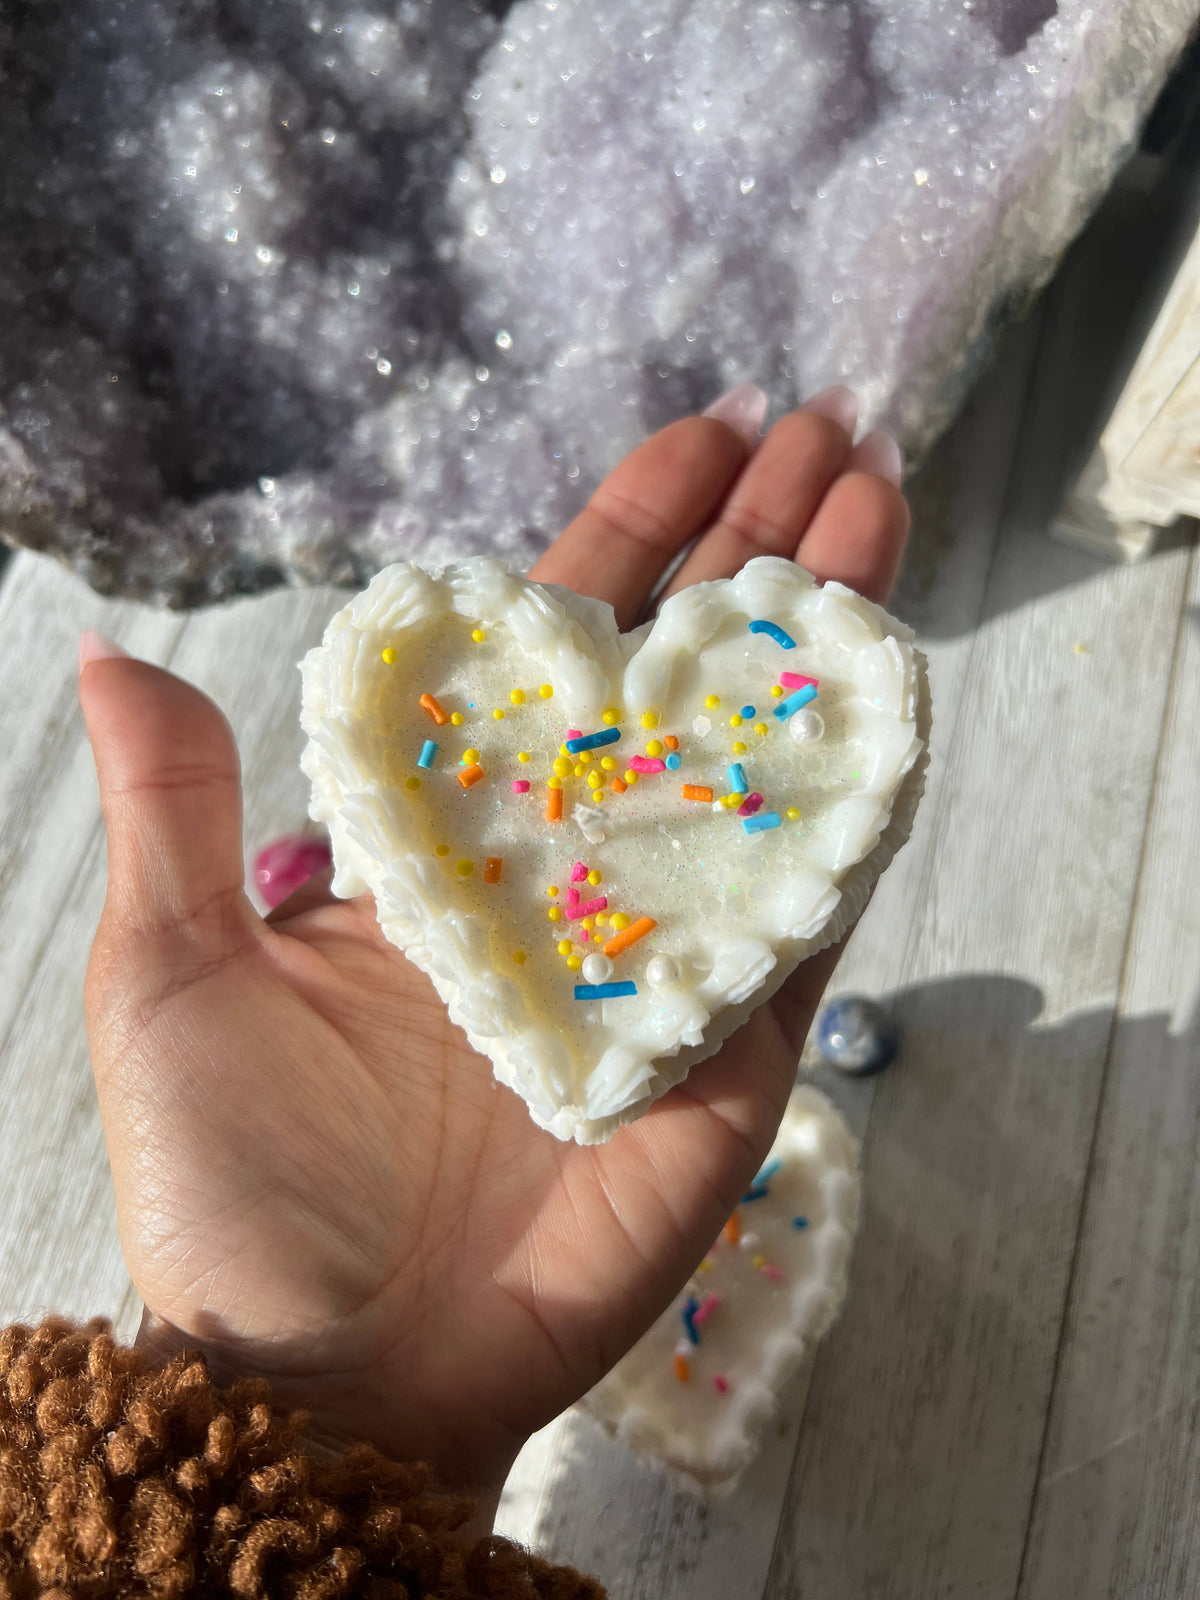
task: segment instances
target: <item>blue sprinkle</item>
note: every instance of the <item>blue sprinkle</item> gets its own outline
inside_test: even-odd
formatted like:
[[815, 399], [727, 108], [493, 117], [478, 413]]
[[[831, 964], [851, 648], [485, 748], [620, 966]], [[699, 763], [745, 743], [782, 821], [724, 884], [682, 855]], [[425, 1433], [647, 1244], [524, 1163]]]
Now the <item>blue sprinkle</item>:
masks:
[[803, 1216], [793, 1217], [793, 1226], [798, 1229], [806, 1229], [808, 1226], [808, 1218]]
[[774, 716], [780, 720], [785, 720], [817, 697], [817, 688], [810, 684], [797, 691], [774, 707]]
[[700, 1339], [699, 1333], [694, 1324], [694, 1317], [699, 1308], [698, 1303], [694, 1297], [689, 1297], [681, 1312], [681, 1317], [689, 1340], [693, 1346], [698, 1346]]
[[636, 984], [630, 980], [596, 985], [580, 984], [574, 985], [574, 997], [576, 1001], [595, 1000], [633, 996], [637, 994]]
[[795, 647], [795, 641], [780, 627], [775, 623], [763, 620], [757, 620], [749, 622], [749, 628], [752, 633], [761, 633], [770, 636], [783, 648], [790, 649]]
[[744, 705], [741, 709], [740, 713], [743, 719], [750, 719], [756, 715], [756, 708], [752, 705]]
[[777, 828], [781, 826], [781, 818], [777, 812], [762, 812], [743, 819], [742, 824], [746, 834], [752, 834]]
[[425, 740], [417, 764], [419, 768], [426, 769], [431, 768], [438, 753], [439, 747], [437, 742], [430, 740]]
[[574, 754], [595, 749], [619, 741], [622, 735], [618, 727], [610, 727], [594, 733], [567, 740], [564, 745], [569, 753]]
[[731, 790], [738, 793], [748, 793], [748, 785], [742, 765], [738, 763], [733, 763], [727, 767], [727, 776]]
[[778, 1173], [782, 1165], [782, 1161], [779, 1157], [765, 1166], [755, 1179], [755, 1184], [765, 1184]]
[[666, 756], [665, 761], [666, 767], [671, 770], [677, 770], [682, 766], [681, 758], [678, 753], [672, 752]]
[[769, 1183], [779, 1170], [782, 1164], [781, 1159], [775, 1159], [767, 1164], [759, 1173], [751, 1187], [742, 1198], [742, 1203], [747, 1203], [767, 1196], [769, 1192]]
[[767, 1185], [755, 1185], [743, 1195], [741, 1203], [748, 1203], [766, 1197], [769, 1192]]

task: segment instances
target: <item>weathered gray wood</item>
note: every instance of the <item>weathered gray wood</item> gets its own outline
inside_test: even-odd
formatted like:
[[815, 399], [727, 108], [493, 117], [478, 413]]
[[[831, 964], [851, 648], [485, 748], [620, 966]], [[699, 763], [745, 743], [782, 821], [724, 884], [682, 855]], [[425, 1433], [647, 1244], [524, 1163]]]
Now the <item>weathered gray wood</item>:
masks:
[[1197, 1390], [1200, 1319], [1200, 559], [1193, 557], [1188, 618], [1182, 627], [1154, 800], [1100, 1119], [1021, 1600], [1194, 1595], [1200, 1591], [1197, 1509], [1200, 1505], [1200, 1441], [1197, 1436]]

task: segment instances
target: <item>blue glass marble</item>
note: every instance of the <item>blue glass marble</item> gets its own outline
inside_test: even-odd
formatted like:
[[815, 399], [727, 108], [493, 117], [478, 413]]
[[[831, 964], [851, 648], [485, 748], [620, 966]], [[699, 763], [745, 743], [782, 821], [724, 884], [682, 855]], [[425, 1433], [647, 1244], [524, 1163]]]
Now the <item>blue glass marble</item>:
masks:
[[824, 1060], [846, 1074], [865, 1076], [882, 1070], [894, 1059], [899, 1046], [899, 1031], [878, 1004], [862, 996], [845, 996], [827, 1005], [818, 1018], [816, 1033], [817, 1046]]

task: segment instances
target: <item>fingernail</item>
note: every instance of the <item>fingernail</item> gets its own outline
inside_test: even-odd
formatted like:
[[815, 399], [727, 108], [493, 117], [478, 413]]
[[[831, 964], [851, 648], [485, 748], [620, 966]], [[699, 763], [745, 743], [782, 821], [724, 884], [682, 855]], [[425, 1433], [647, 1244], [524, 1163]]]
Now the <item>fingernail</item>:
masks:
[[742, 438], [748, 449], [755, 449], [768, 408], [768, 398], [765, 392], [754, 383], [744, 383], [725, 392], [705, 410], [703, 415], [719, 420], [731, 428]]
[[886, 432], [878, 430], [865, 437], [854, 451], [853, 469], [880, 476], [899, 488], [903, 475], [903, 461], [900, 449], [895, 439]]
[[852, 439], [857, 422], [859, 406], [858, 399], [854, 392], [844, 385], [836, 385], [822, 391], [798, 407], [802, 412], [824, 416], [838, 424]]
[[95, 630], [88, 629], [81, 633], [79, 641], [78, 668], [80, 672], [92, 661], [116, 658], [127, 658], [130, 654], [123, 647]]

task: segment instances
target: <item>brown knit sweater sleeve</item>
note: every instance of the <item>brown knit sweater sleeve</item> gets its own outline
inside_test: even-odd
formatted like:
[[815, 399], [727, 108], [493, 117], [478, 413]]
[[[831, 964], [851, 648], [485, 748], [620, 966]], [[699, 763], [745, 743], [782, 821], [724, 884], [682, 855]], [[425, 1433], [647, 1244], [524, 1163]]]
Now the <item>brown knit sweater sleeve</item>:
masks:
[[249, 1379], [219, 1390], [199, 1354], [184, 1352], [158, 1370], [140, 1350], [117, 1345], [101, 1321], [81, 1327], [53, 1318], [34, 1328], [16, 1325], [0, 1332], [0, 1600], [101, 1600], [110, 1596], [181, 1600], [184, 1596], [332, 1600], [349, 1595], [370, 1600], [604, 1600], [601, 1585], [571, 1569], [551, 1566], [506, 1540], [491, 1536], [466, 1549], [454, 1534], [471, 1515], [472, 1501], [433, 1494], [425, 1465], [392, 1463], [369, 1445], [354, 1446], [336, 1460], [318, 1461], [304, 1449], [302, 1412], [280, 1419], [272, 1410], [269, 1384]]

